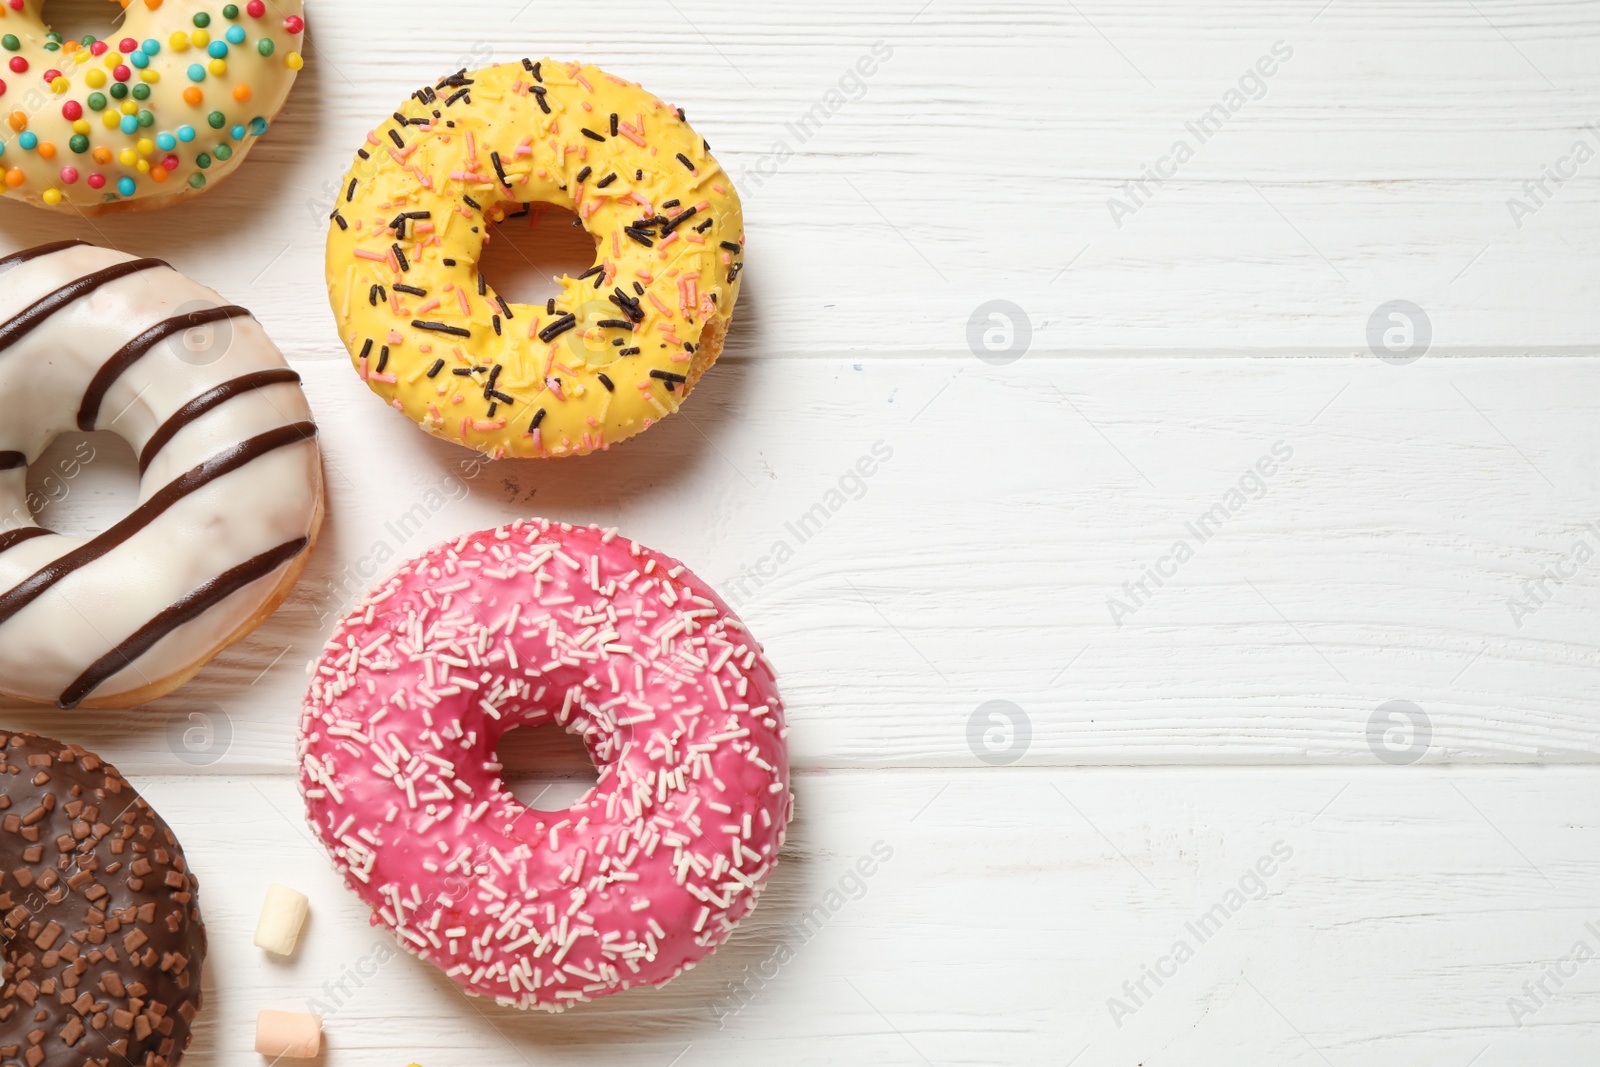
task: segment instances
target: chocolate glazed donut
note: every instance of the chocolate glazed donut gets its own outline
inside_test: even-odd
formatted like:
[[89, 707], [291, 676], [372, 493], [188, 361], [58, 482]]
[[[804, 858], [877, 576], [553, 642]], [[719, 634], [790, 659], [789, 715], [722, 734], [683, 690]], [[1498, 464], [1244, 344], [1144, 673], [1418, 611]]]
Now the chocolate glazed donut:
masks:
[[0, 923], [4, 960], [0, 975], [0, 1067], [175, 1067], [191, 1039], [191, 1022], [201, 1006], [201, 969], [207, 943], [197, 901], [197, 883], [170, 828], [116, 769], [83, 748], [27, 733], [0, 734]]

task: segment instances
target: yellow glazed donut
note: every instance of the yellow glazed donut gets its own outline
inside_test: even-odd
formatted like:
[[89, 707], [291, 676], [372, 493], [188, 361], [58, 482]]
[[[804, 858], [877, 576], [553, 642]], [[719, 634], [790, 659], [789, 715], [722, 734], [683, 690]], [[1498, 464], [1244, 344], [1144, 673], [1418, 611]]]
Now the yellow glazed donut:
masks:
[[232, 171], [280, 109], [303, 62], [298, 51], [304, 29], [302, 0], [250, 0], [238, 4], [196, 0], [119, 0], [127, 16], [107, 40], [66, 41], [49, 30], [42, 16], [46, 0], [0, 0], [0, 194], [38, 205], [88, 214], [163, 206], [200, 192]]
[[[633, 436], [674, 411], [720, 353], [738, 293], [744, 240], [741, 204], [730, 180], [679, 112], [639, 87], [597, 69], [545, 59], [461, 72], [419, 91], [367, 138], [338, 196], [327, 247], [327, 275], [332, 306], [357, 370], [372, 389], [430, 433], [497, 458], [583, 455]], [[544, 305], [508, 304], [487, 285], [478, 267], [491, 224], [533, 203], [555, 205], [575, 212], [599, 246], [591, 269], [561, 280], [562, 293]]]

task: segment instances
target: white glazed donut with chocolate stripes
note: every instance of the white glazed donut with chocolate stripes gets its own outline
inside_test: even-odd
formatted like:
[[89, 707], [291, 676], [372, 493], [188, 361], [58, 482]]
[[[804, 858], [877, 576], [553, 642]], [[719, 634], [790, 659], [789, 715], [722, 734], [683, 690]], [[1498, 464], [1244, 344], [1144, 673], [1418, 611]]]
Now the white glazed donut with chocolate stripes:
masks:
[[[247, 634], [280, 604], [302, 572], [322, 520], [323, 490], [317, 431], [297, 376], [250, 314], [163, 264], [72, 240], [0, 257], [0, 394], [8, 413], [0, 422], [0, 694], [63, 707], [126, 707], [156, 699], [189, 680], [216, 653]], [[128, 515], [92, 539], [58, 534], [37, 526], [26, 502], [26, 470], [60, 433], [73, 430], [113, 432], [128, 442], [140, 460], [139, 501]]]

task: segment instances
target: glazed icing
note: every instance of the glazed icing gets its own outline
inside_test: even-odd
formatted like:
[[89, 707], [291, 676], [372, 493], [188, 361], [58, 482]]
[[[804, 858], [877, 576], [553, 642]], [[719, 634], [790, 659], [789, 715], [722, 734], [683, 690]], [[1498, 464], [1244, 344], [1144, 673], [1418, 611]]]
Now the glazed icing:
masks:
[[[310, 412], [296, 376], [253, 317], [160, 262], [71, 241], [0, 258], [0, 392], [10, 413], [0, 424], [0, 693], [44, 703], [120, 706], [130, 698], [153, 699], [163, 681], [179, 682], [276, 603], [315, 536], [322, 512], [320, 456]], [[117, 433], [140, 455], [142, 471], [137, 505], [130, 514], [96, 537], [64, 536], [37, 527], [26, 500], [26, 469], [62, 431], [99, 429]]]
[[278, 113], [303, 62], [298, 50], [304, 29], [302, 0], [249, 0], [240, 4], [193, 0], [121, 0], [127, 16], [105, 40], [66, 41], [48, 29], [44, 15], [47, 0], [0, 0], [0, 193], [37, 205], [95, 212], [145, 199], [164, 199], [200, 190], [231, 173]]
[[[755, 904], [782, 846], [791, 813], [783, 711], [772, 670], [755, 640], [713, 591], [678, 562], [606, 531], [539, 520], [475, 534], [433, 549], [381, 584], [340, 623], [313, 670], [299, 738], [300, 779], [312, 825], [350, 886], [406, 949], [439, 967], [466, 991], [518, 1007], [554, 1010], [629, 987], [664, 983], [712, 951]], [[525, 808], [503, 784], [495, 747], [509, 729], [552, 723], [582, 738], [600, 771], [598, 783], [568, 811], [551, 813]]]
[[[744, 242], [742, 210], [731, 180], [679, 112], [637, 86], [590, 67], [545, 59], [459, 73], [418, 91], [368, 136], [343, 184], [327, 244], [327, 282], [342, 338], [367, 385], [430, 433], [493, 456], [542, 457], [589, 453], [635, 435], [672, 412], [719, 353], [739, 291]], [[533, 203], [574, 211], [599, 244], [594, 265], [580, 276], [561, 278], [561, 294], [540, 307], [507, 303], [487, 284], [478, 267], [491, 226]]]

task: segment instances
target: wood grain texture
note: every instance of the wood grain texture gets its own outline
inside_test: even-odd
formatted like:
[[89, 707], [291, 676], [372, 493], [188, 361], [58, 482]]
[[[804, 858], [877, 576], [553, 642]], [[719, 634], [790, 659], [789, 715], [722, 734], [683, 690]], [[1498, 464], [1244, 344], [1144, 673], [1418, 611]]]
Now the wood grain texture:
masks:
[[[327, 450], [331, 516], [309, 573], [285, 608], [173, 698], [127, 713], [4, 709], [5, 726], [43, 729], [95, 747], [138, 781], [181, 835], [200, 874], [213, 944], [194, 1067], [244, 1064], [258, 1009], [327, 1009], [328, 1067], [723, 1064], [1440, 1065], [1588, 1064], [1600, 1030], [1600, 970], [1573, 953], [1600, 950], [1594, 897], [1600, 666], [1600, 323], [1593, 249], [1600, 234], [1600, 4], [1557, 0], [1060, 3], [1056, 0], [817, 0], [809, 5], [623, 0], [600, 7], [466, 0], [446, 19], [422, 0], [347, 0], [311, 10], [310, 62], [285, 112], [236, 177], [179, 211], [86, 223], [0, 204], [0, 253], [67, 235], [164, 258], [257, 314], [305, 378]], [[549, 1019], [470, 1004], [423, 964], [389, 955], [304, 829], [291, 769], [304, 666], [360, 590], [433, 542], [529, 514], [608, 525], [681, 558], [732, 600], [776, 661], [790, 708], [800, 822], [766, 901], [725, 950], [679, 982]], [[321, 286], [323, 228], [341, 174], [368, 127], [422, 82], [450, 70], [545, 53], [597, 61], [685, 107], [745, 195], [751, 264], [727, 353], [679, 416], [609, 453], [581, 461], [474, 466], [376, 402], [349, 370]], [[101, 528], [132, 504], [131, 455], [104, 437], [82, 477], [52, 481], [49, 457], [29, 473], [52, 527]], [[593, 772], [571, 742], [535, 731], [503, 751], [520, 797], [569, 804]], [[271, 962], [248, 943], [262, 890], [277, 879], [310, 893], [314, 916], [299, 957]], [[550, 231], [505, 233], [493, 280], [530, 297], [552, 266]], [[1425, 339], [1403, 363], [1371, 337], [1404, 326]], [[846, 76], [877, 43], [893, 53], [857, 83]], [[1280, 843], [1293, 853], [1257, 886], [1249, 874]], [[893, 852], [859, 883], [849, 872], [881, 842]], [[1408, 323], [1378, 313], [1393, 300], [1416, 305]]]
[[[1591, 428], [1599, 417], [1600, 360], [1426, 360], [1401, 368], [1372, 361], [1142, 360], [1132, 364], [1033, 359], [995, 368], [972, 358], [947, 362], [778, 360], [720, 365], [678, 417], [609, 453], [582, 462], [474, 464], [469, 453], [422, 435], [366, 391], [344, 362], [300, 365], [323, 434], [331, 494], [329, 522], [305, 580], [279, 614], [175, 696], [134, 714], [77, 712], [71, 720], [86, 740], [119, 750], [131, 773], [175, 770], [167, 723], [182, 732], [197, 703], [227, 715], [232, 743], [201, 771], [258, 773], [287, 766], [305, 667], [344, 609], [400, 562], [438, 541], [533, 513], [612, 526], [683, 560], [723, 591], [769, 648], [790, 700], [795, 762], [809, 768], [891, 765], [977, 767], [967, 728], [978, 706], [996, 698], [1020, 705], [1033, 726], [1027, 764], [1278, 762], [1373, 763], [1368, 720], [1388, 700], [1413, 700], [1430, 719], [1429, 762], [1594, 762], [1600, 752], [1592, 695], [1600, 681], [1600, 559], [1600, 534]], [[69, 529], [90, 528], [118, 480], [92, 466], [50, 514]], [[25, 711], [18, 720], [48, 728], [61, 714]]]
[[[1519, 228], [1506, 203], [1584, 139], [1599, 150], [1600, 76], [1589, 61], [1598, 31], [1588, 3], [1331, 3], [1209, 5], [1165, 0], [1115, 5], [1023, 0], [988, 6], [948, 0], [830, 0], [804, 5], [630, 1], [609, 6], [604, 16], [499, 0], [464, 4], [462, 25], [440, 25], [435, 4], [392, 0], [375, 19], [361, 2], [329, 4], [311, 14], [310, 65], [251, 166], [182, 211], [182, 226], [160, 214], [79, 224], [7, 204], [4, 242], [21, 247], [66, 230], [164, 257], [255, 308], [291, 356], [335, 357], [332, 318], [316, 294], [326, 220], [340, 176], [367, 130], [429, 76], [534, 52], [583, 57], [631, 76], [687, 110], [744, 190], [752, 264], [734, 358], [839, 353], [937, 355], [963, 344], [966, 318], [984, 299], [1006, 297], [1029, 313], [1041, 353], [1351, 353], [1365, 351], [1365, 324], [1377, 305], [1404, 297], [1428, 310], [1439, 349], [1464, 352], [1595, 351], [1596, 310], [1584, 265], [1600, 206], [1600, 163], [1578, 168]], [[1294, 53], [1203, 145], [1184, 126], [1218, 103], [1278, 40]], [[1197, 154], [1118, 227], [1106, 204], [1187, 136]], [[803, 119], [880, 39], [894, 52], [831, 116], [796, 134]]]
[[[389, 953], [298, 822], [298, 797], [284, 778], [217, 779], [202, 810], [194, 778], [150, 778], [142, 786], [184, 839], [198, 874], [213, 945], [193, 1067], [245, 1063], [256, 1009], [327, 1010], [328, 1064], [629, 1065], [864, 1062], [969, 1065], [1073, 1063], [1086, 1067], [1167, 1062], [1202, 1066], [1442, 1063], [1580, 1063], [1593, 1047], [1600, 962], [1572, 967], [1541, 1005], [1511, 1005], [1581, 941], [1600, 949], [1592, 887], [1600, 827], [1571, 813], [1600, 803], [1593, 768], [1487, 771], [1363, 769], [1338, 770], [865, 771], [802, 776], [796, 786], [801, 818], [764, 901], [723, 950], [666, 989], [636, 991], [553, 1018], [468, 1002], [423, 963]], [[266, 886], [289, 870], [312, 901], [312, 920], [293, 960], [269, 960], [248, 943], [255, 908]], [[1169, 972], [1160, 986], [1144, 977], [1147, 968]], [[1172, 959], [1181, 940], [1193, 955]]]

